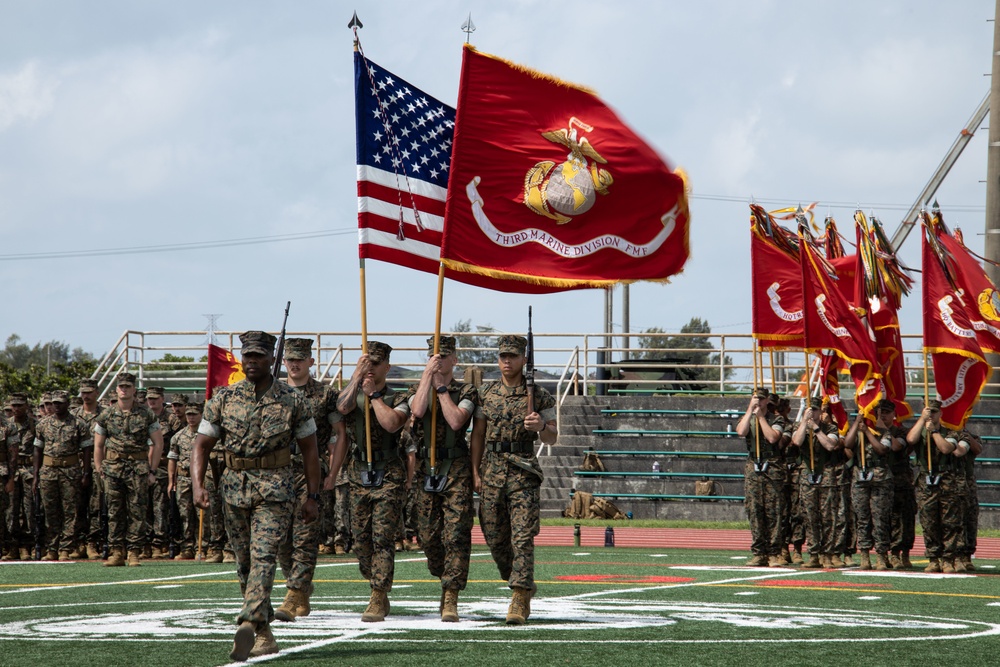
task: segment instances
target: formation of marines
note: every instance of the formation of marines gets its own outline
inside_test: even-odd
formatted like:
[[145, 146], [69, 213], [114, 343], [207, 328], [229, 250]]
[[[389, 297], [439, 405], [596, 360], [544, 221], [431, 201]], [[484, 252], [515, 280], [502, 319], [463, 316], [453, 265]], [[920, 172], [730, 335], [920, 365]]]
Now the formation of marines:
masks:
[[[930, 399], [913, 424], [905, 429], [897, 419], [895, 402], [882, 399], [870, 420], [859, 414], [842, 436], [832, 416], [830, 403], [813, 396], [797, 422], [792, 424], [789, 400], [760, 387], [752, 395], [737, 428], [738, 435], [745, 438], [749, 454], [745, 472], [745, 503], [752, 535], [750, 566], [776, 567], [793, 564], [809, 568], [837, 568], [854, 565], [853, 556], [858, 554], [860, 570], [912, 569], [910, 554], [914, 546], [916, 521], [919, 516], [928, 562], [925, 572], [955, 573], [976, 569], [971, 559], [976, 549], [979, 510], [974, 465], [983, 448], [979, 437], [966, 430], [956, 431], [941, 427], [941, 401]], [[808, 560], [802, 553], [808, 544]]]
[[[557, 437], [553, 397], [524, 377], [526, 338], [502, 335], [498, 347], [501, 378], [478, 387], [455, 378], [456, 339], [448, 336], [428, 340], [428, 361], [418, 384], [403, 392], [387, 385], [391, 346], [371, 340], [342, 392], [312, 379], [312, 339], [286, 339], [283, 358], [288, 378], [282, 383], [272, 373], [276, 338], [258, 330], [240, 335], [245, 381], [220, 388], [204, 406], [175, 395], [167, 411], [163, 387], [136, 388], [137, 378], [127, 371], [117, 375], [113, 400], [98, 402], [96, 381], [81, 379], [78, 405], [71, 408], [67, 392], [46, 393], [36, 418], [23, 394], [10, 395], [0, 426], [0, 536], [5, 560], [32, 559], [39, 546], [38, 532], [44, 522], [44, 560], [103, 559], [106, 566], [140, 566], [143, 559], [168, 557], [175, 547], [177, 560], [235, 561], [244, 600], [230, 657], [237, 661], [278, 652], [271, 623], [308, 615], [318, 552], [352, 552], [372, 589], [362, 622], [381, 622], [389, 615], [395, 551], [420, 544], [432, 575], [441, 580], [441, 620], [458, 622], [458, 596], [468, 583], [475, 492], [480, 493], [479, 521], [499, 571], [513, 592], [505, 621], [513, 626], [526, 622], [534, 593], [534, 538], [539, 530], [541, 470], [535, 455], [535, 443], [552, 444]], [[279, 565], [286, 580], [286, 598], [276, 610], [269, 600]]]

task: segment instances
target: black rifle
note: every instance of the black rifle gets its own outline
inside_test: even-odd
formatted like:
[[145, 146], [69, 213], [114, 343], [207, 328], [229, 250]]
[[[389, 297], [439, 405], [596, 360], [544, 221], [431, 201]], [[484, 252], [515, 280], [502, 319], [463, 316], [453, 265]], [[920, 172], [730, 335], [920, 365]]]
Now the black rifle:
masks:
[[525, 370], [524, 370], [527, 398], [527, 411], [529, 415], [535, 411], [534, 405], [535, 383], [534, 355], [535, 349], [532, 330], [532, 307], [529, 305], [528, 314], [528, 319], [527, 342]]
[[34, 522], [33, 531], [34, 545], [36, 560], [40, 560], [45, 549], [45, 528], [44, 513], [40, 491], [36, 485], [33, 495], [33, 502]]
[[174, 490], [169, 492], [168, 497], [168, 523], [167, 527], [168, 545], [168, 553], [172, 560], [180, 551], [179, 544], [182, 532], [181, 519], [177, 499], [177, 492]]
[[290, 307], [290, 301], [288, 301], [284, 313], [284, 317], [280, 335], [278, 339], [272, 374], [275, 380], [279, 378], [279, 377], [283, 356], [286, 333], [286, 328]]

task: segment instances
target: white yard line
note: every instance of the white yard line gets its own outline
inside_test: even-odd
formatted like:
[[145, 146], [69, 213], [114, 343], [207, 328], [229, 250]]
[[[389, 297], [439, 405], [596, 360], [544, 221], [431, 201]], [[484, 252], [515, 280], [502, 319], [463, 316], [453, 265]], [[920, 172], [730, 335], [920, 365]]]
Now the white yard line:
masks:
[[688, 582], [658, 586], [653, 586], [613, 590], [607, 590], [568, 596], [549, 598], [555, 600], [563, 600], [584, 599], [596, 597], [625, 594], [690, 587], [737, 583], [762, 580], [792, 575], [801, 576], [820, 573], [824, 570], [804, 572], [791, 570], [783, 570], [778, 572], [770, 573], [763, 575], [702, 582]]

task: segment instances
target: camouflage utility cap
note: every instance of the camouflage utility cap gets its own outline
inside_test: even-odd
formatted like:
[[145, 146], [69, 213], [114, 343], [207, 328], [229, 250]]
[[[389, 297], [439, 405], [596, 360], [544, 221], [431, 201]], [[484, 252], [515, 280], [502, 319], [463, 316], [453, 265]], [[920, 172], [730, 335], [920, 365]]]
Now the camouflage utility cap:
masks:
[[754, 389], [754, 394], [757, 398], [761, 399], [768, 398], [769, 392], [766, 388], [762, 387], [758, 387]]
[[878, 405], [878, 411], [883, 412], [890, 412], [895, 413], [896, 408], [895, 404], [892, 400], [886, 399], [881, 399]]
[[261, 331], [247, 331], [239, 336], [242, 345], [241, 354], [254, 354], [273, 355], [276, 339], [274, 335]]
[[164, 387], [155, 386], [151, 386], [146, 389], [146, 394], [148, 398], [163, 398], [165, 393]]
[[80, 380], [79, 385], [79, 392], [84, 393], [94, 391], [96, 391], [98, 387], [97, 380], [90, 378], [85, 378]]
[[52, 401], [52, 396], [51, 392], [46, 392], [42, 394], [41, 400], [43, 404], [46, 403], [51, 403]]
[[284, 354], [284, 358], [290, 360], [304, 360], [312, 357], [311, 347], [312, 349], [313, 339], [309, 338], [287, 338], [285, 341]]
[[184, 405], [188, 404], [187, 397], [183, 394], [173, 394], [170, 401], [172, 405]]
[[22, 405], [27, 405], [27, 397], [25, 393], [19, 392], [15, 392], [10, 394], [9, 399], [9, 403], [11, 406]]
[[815, 409], [821, 409], [823, 406], [823, 399], [819, 397], [810, 397], [809, 404], [810, 408]]
[[942, 402], [939, 400], [933, 399], [928, 401], [927, 407], [931, 408], [933, 410], [940, 410], [942, 406]]
[[136, 390], [136, 398], [144, 400], [148, 397], [148, 390], [144, 388]]
[[[457, 341], [455, 337], [451, 336], [440, 336], [438, 347], [440, 356], [447, 356], [455, 353], [457, 348]], [[427, 339], [428, 352], [429, 356], [434, 354], [434, 338], [433, 336]]]
[[527, 345], [527, 339], [522, 336], [508, 334], [500, 337], [498, 343], [498, 352], [501, 354], [507, 354], [524, 355]]
[[73, 396], [70, 400], [70, 407], [78, 407], [83, 405], [83, 399], [78, 396]]
[[57, 402], [64, 403], [69, 403], [69, 395], [67, 391], [61, 390], [56, 390], [58, 391], [51, 392], [50, 396], [53, 403]]
[[190, 403], [186, 405], [185, 414], [202, 414], [202, 408], [200, 403]]
[[392, 347], [382, 342], [376, 341], [368, 341], [368, 354], [372, 362], [378, 364], [389, 360], [392, 351]]
[[128, 385], [135, 386], [136, 382], [136, 377], [134, 373], [123, 372], [118, 375], [116, 379], [116, 385]]

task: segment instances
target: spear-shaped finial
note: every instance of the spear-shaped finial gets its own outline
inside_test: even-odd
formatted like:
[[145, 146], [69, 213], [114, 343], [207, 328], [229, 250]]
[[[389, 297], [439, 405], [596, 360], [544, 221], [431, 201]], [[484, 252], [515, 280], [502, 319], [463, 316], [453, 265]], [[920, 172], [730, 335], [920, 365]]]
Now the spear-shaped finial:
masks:
[[936, 214], [941, 212], [940, 211], [940, 207], [938, 201], [935, 199], [932, 205], [932, 212]]
[[354, 11], [352, 19], [348, 25], [348, 29], [352, 29], [356, 32], [358, 28], [359, 29], [363, 28], [363, 25], [359, 19], [356, 11]]
[[461, 25], [461, 30], [467, 34], [466, 40], [467, 45], [470, 41], [471, 33], [475, 31], [476, 27], [473, 22], [471, 18], [471, 12], [470, 12], [466, 21]]

